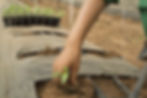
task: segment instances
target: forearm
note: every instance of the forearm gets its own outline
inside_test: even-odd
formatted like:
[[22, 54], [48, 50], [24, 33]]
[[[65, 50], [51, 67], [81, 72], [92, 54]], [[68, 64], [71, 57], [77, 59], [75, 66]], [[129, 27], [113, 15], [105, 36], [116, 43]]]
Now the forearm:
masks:
[[71, 31], [67, 40], [67, 46], [69, 46], [69, 44], [75, 47], [81, 48], [81, 46], [85, 37], [87, 34], [90, 28], [94, 22], [97, 17], [105, 7], [105, 3], [104, 0], [87, 0], [83, 6], [83, 7], [80, 12], [80, 14], [77, 19]]

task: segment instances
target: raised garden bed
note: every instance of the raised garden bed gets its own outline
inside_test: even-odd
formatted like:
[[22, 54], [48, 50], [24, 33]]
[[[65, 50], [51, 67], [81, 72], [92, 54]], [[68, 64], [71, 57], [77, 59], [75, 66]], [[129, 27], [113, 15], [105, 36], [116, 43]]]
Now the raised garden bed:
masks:
[[63, 11], [56, 11], [50, 8], [46, 8], [36, 7], [32, 8], [28, 6], [11, 5], [11, 6], [4, 11], [3, 16], [3, 20], [6, 26], [24, 26], [41, 25], [51, 26], [55, 27], [59, 25], [61, 16], [63, 16]]

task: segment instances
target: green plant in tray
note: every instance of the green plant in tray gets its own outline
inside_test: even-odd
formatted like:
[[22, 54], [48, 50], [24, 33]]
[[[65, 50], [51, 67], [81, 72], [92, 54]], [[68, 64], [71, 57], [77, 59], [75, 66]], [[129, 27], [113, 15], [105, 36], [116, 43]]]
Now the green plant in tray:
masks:
[[32, 13], [31, 12], [31, 11], [30, 7], [26, 5], [22, 6], [18, 5], [11, 5], [11, 6], [4, 10], [3, 15], [6, 16], [13, 16], [24, 15]]
[[64, 11], [60, 11], [59, 12], [58, 11], [56, 15], [58, 16], [56, 17], [62, 17], [64, 15]]
[[12, 5], [11, 6], [4, 10], [3, 15], [4, 16], [20, 16], [33, 15], [37, 15], [41, 16], [39, 15], [47, 16], [62, 17], [64, 15], [64, 11], [58, 10], [60, 11], [57, 11], [51, 8], [43, 8], [38, 6], [36, 7], [32, 7], [25, 5], [22, 6], [14, 4]]

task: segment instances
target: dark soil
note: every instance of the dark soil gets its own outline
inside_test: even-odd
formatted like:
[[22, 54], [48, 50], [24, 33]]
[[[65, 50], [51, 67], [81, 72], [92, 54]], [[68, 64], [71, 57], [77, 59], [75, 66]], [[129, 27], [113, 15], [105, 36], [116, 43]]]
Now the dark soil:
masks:
[[[99, 87], [104, 93], [108, 98], [127, 98], [127, 97], [123, 91], [118, 87], [111, 77], [97, 77], [93, 79], [94, 81], [97, 85], [97, 87]], [[121, 77], [119, 78], [124, 85], [130, 89], [130, 91], [134, 91], [133, 90], [136, 84], [136, 79], [134, 78], [125, 77]], [[140, 93], [140, 97], [138, 98], [147, 98], [147, 92], [146, 94], [147, 90], [147, 82], [146, 82], [143, 87]]]
[[78, 82], [79, 84], [78, 85], [73, 87], [69, 86], [58, 86], [60, 85], [56, 86], [58, 85], [52, 81], [45, 82], [39, 83], [37, 85], [37, 90], [40, 97], [41, 98], [95, 98], [94, 95], [94, 90], [92, 84], [88, 79], [82, 78], [83, 79], [79, 79]]
[[[94, 90], [91, 82], [85, 78], [80, 78], [78, 82], [79, 82], [78, 86], [73, 89], [75, 90], [67, 89], [66, 85], [65, 87], [61, 87], [57, 86], [54, 82], [50, 81], [48, 81], [40, 83], [37, 84], [37, 90], [40, 97], [41, 98], [96, 98], [98, 97], [94, 96]], [[95, 77], [93, 78], [92, 79], [93, 83], [95, 83], [98, 89], [99, 88], [104, 94], [104, 95], [108, 97], [109, 98], [126, 98], [126, 96], [123, 91], [121, 91], [119, 87], [116, 85], [111, 77]], [[121, 81], [132, 91], [136, 83], [136, 79], [132, 78], [120, 78]], [[144, 85], [139, 98], [147, 98], [147, 92], [146, 94], [147, 88], [147, 84]]]

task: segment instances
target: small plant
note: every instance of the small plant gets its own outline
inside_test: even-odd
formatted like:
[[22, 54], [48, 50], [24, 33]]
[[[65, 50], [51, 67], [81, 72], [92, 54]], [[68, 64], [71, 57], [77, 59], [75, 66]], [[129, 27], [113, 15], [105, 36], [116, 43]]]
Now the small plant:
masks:
[[31, 8], [28, 6], [24, 6], [22, 7], [18, 5], [11, 5], [10, 7], [5, 10], [4, 9], [3, 16], [12, 16], [21, 15], [30, 14], [31, 12]]
[[57, 72], [53, 74], [53, 78], [59, 78], [62, 85], [66, 84], [68, 80], [69, 76], [69, 69], [66, 67], [65, 67], [63, 72], [61, 73]]
[[23, 26], [21, 25], [25, 26], [40, 25], [48, 26], [57, 27], [59, 25], [61, 17], [64, 15], [64, 12], [60, 10], [58, 10], [58, 11], [51, 8], [45, 8], [37, 6], [33, 7], [31, 7], [27, 5], [19, 6], [21, 5], [12, 5], [10, 6], [6, 9], [4, 10], [3, 15], [3, 20], [6, 26]]
[[9, 7], [5, 10], [4, 9], [3, 16], [21, 16], [25, 15], [23, 16], [28, 15], [32, 15], [47, 16], [61, 17], [65, 14], [64, 13], [62, 10], [58, 11], [55, 10], [51, 8], [43, 8], [38, 6], [36, 7], [32, 7], [25, 5], [22, 6], [18, 5], [12, 5]]

